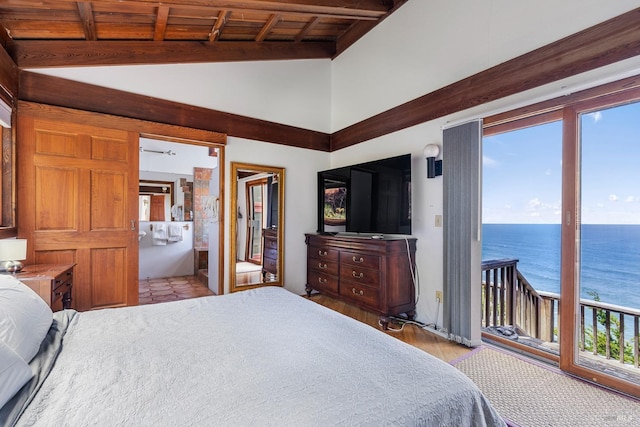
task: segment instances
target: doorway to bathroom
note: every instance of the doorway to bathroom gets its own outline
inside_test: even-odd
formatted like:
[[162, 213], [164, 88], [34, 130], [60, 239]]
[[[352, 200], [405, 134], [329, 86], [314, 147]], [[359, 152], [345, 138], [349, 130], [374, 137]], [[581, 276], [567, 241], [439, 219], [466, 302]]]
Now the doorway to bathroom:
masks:
[[222, 286], [220, 282], [219, 253], [222, 238], [219, 226], [223, 146], [200, 145], [142, 136], [140, 140], [139, 176], [139, 261], [140, 303], [161, 302], [219, 293]]

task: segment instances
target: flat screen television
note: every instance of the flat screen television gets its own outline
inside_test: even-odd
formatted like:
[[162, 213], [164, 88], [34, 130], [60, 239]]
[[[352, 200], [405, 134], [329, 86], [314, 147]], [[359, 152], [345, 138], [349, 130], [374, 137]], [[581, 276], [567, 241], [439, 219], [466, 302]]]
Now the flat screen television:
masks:
[[411, 234], [411, 154], [394, 157], [318, 172], [318, 232], [335, 234], [342, 233], [354, 233], [368, 235], [400, 234], [407, 235]]

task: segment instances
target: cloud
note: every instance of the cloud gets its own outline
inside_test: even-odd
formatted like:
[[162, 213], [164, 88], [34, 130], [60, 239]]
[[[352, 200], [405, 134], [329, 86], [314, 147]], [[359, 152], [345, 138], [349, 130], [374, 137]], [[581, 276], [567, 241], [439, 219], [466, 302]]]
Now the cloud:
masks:
[[639, 199], [634, 196], [628, 196], [625, 198], [625, 202], [628, 203], [630, 203], [638, 201], [638, 200]]
[[614, 194], [610, 194], [612, 195], [609, 195], [608, 200], [612, 202], [616, 202], [618, 200], [618, 196]]
[[552, 175], [552, 171], [549, 169], [548, 169], [545, 171], [545, 175], [548, 176]]
[[529, 207], [533, 209], [536, 209], [543, 206], [543, 204], [538, 197], [533, 199], [531, 199], [528, 203]]
[[495, 167], [499, 165], [500, 163], [494, 159], [483, 155], [483, 166], [491, 167]]
[[596, 112], [587, 114], [587, 116], [592, 118], [594, 122], [595, 123], [599, 122], [602, 118], [602, 113], [599, 111]]

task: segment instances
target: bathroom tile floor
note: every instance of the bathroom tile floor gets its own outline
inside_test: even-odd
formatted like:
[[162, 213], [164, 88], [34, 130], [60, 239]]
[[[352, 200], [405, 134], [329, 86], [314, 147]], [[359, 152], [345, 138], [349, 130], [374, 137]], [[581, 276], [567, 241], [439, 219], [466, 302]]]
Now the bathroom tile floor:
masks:
[[196, 276], [185, 276], [162, 278], [139, 280], [139, 303], [140, 305], [179, 300], [206, 296], [215, 294], [209, 288], [200, 282]]

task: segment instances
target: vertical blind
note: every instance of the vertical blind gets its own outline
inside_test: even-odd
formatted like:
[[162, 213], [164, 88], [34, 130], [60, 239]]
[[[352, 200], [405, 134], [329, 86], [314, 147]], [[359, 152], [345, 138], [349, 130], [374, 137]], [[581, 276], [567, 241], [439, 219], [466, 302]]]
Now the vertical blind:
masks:
[[479, 120], [444, 129], [443, 134], [443, 185], [444, 205], [443, 209], [444, 225], [444, 288], [444, 325], [450, 339], [472, 347], [481, 344], [481, 283], [481, 164], [482, 122]]

